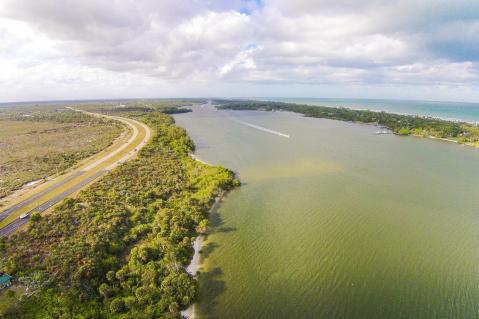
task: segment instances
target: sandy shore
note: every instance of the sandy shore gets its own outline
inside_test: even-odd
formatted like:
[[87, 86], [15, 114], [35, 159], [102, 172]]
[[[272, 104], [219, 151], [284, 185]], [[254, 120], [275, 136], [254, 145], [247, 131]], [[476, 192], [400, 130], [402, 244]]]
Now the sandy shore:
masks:
[[[189, 265], [187, 266], [186, 271], [191, 275], [195, 277], [196, 277], [200, 266], [200, 253], [202, 242], [202, 235], [198, 235], [200, 236], [197, 236], [193, 244], [194, 253], [191, 261]], [[181, 311], [181, 314], [184, 318], [193, 319], [195, 318], [195, 304], [193, 304], [185, 310]]]
[[193, 244], [194, 254], [190, 263], [186, 269], [187, 272], [193, 276], [197, 275], [200, 263], [200, 253], [202, 242], [202, 237], [200, 234], [195, 240]]
[[[194, 253], [190, 263], [186, 268], [186, 271], [191, 275], [195, 277], [197, 276], [200, 265], [200, 252], [202, 245], [203, 238], [201, 234], [196, 237], [196, 238], [193, 244]], [[195, 319], [195, 304], [193, 304], [185, 310], [181, 311], [182, 317], [190, 319]], [[211, 208], [210, 213], [215, 209], [225, 194], [223, 193], [216, 198], [215, 202]], [[196, 156], [192, 153], [189, 155], [195, 160], [203, 164], [208, 165], [213, 165], [204, 161], [203, 161]]]
[[190, 157], [195, 160], [203, 164], [213, 166], [215, 166], [202, 160], [198, 158], [195, 154], [191, 153], [190, 152]]
[[[190, 263], [186, 268], [186, 271], [193, 276], [196, 277], [200, 268], [201, 263], [200, 258], [200, 253], [202, 246], [203, 241], [202, 234], [199, 234], [196, 238], [193, 244], [194, 253]], [[190, 319], [195, 319], [195, 305], [197, 304], [193, 304], [185, 310], [181, 311], [181, 315], [185, 318]], [[211, 207], [210, 213], [214, 211], [217, 207], [220, 202], [223, 198], [227, 192], [223, 192], [215, 199], [215, 203]]]
[[421, 135], [411, 134], [410, 136], [422, 138], [424, 138], [448, 142], [457, 143], [455, 144], [466, 146], [475, 148], [479, 148], [479, 144], [467, 143], [460, 143], [456, 140], [455, 140], [448, 138], [443, 138], [431, 136], [425, 136]]
[[[194, 253], [190, 263], [185, 270], [192, 276], [196, 277], [200, 268], [200, 253], [202, 245], [203, 239], [201, 234], [196, 237], [196, 238], [193, 244]], [[181, 311], [181, 314], [184, 318], [193, 319], [195, 318], [195, 303], [189, 307], [185, 310]], [[223, 197], [225, 193], [221, 193], [216, 199], [212, 207], [210, 213], [214, 210]]]

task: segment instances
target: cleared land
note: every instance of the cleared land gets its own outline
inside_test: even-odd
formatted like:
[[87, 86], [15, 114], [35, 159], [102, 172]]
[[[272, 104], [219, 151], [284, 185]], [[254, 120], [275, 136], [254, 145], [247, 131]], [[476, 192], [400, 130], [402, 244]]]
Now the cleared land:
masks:
[[11, 111], [3, 114], [0, 118], [0, 198], [4, 197], [28, 183], [61, 173], [88, 157], [108, 147], [120, 134], [125, 129], [117, 122], [97, 118], [69, 110], [49, 111], [44, 113]]
[[111, 148], [92, 158], [77, 169], [37, 188], [28, 195], [23, 197], [9, 208], [0, 214], [0, 236], [8, 235], [27, 222], [27, 219], [17, 219], [23, 213], [43, 212], [67, 197], [75, 193], [120, 163], [134, 156], [148, 140], [151, 134], [149, 128], [145, 125], [134, 120], [112, 117], [112, 119], [122, 122], [127, 125], [132, 129], [133, 133], [127, 143], [117, 143], [116, 147]]

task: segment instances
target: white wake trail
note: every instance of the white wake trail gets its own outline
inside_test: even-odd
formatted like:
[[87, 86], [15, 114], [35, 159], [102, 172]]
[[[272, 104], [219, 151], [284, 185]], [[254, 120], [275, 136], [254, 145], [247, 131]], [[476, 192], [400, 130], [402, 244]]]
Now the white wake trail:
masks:
[[268, 133], [283, 137], [288, 138], [291, 136], [277, 131], [271, 130], [267, 128], [250, 123], [246, 122], [233, 118], [230, 119], [236, 122], [249, 127], [254, 128], [261, 131], [268, 132]]

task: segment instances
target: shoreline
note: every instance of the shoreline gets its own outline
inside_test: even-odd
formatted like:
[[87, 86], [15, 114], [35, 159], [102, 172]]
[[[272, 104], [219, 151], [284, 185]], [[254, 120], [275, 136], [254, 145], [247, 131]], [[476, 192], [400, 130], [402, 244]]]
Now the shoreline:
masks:
[[[394, 112], [388, 112], [381, 110], [362, 109], [349, 107], [338, 107], [356, 111], [367, 111], [379, 113], [387, 113], [404, 116], [412, 117], [416, 117], [428, 119], [439, 120], [448, 122], [461, 124], [461, 123], [479, 127], [479, 121], [474, 122], [456, 119], [450, 119], [432, 116], [413, 114]], [[273, 110], [273, 112], [285, 112], [299, 115], [300, 116], [319, 119], [323, 119], [342, 122], [375, 126], [379, 128], [385, 128], [391, 131], [391, 134], [398, 136], [404, 136], [400, 134], [394, 133], [391, 128], [385, 126], [378, 123], [369, 123], [354, 121], [348, 121], [339, 119], [311, 116], [290, 110], [279, 109], [277, 110]], [[462, 143], [456, 140], [449, 138], [445, 138], [428, 135], [427, 136], [414, 134], [403, 135], [408, 136], [424, 138], [448, 142], [452, 142], [461, 145], [475, 148], [479, 148], [479, 142], [476, 144], [468, 142], [466, 143]], [[290, 102], [291, 104], [315, 107], [336, 108], [331, 106], [307, 104], [301, 104], [293, 102]], [[240, 110], [243, 111], [256, 111], [271, 112], [271, 110], [253, 109], [249, 110]], [[218, 110], [224, 110], [217, 107], [222, 105], [217, 103], [212, 105]], [[240, 111], [233, 109], [223, 109], [227, 110]], [[268, 100], [264, 102], [275, 102]], [[277, 102], [281, 104], [286, 102]]]
[[[474, 148], [479, 148], [479, 144], [465, 143], [461, 143], [458, 141], [451, 139], [447, 138], [443, 138], [432, 136], [425, 136], [421, 135], [411, 134], [410, 136], [418, 138], [424, 138], [429, 139], [455, 143], [458, 145], [466, 146]], [[395, 135], [400, 136], [402, 135], [392, 133]]]
[[[431, 115], [425, 115], [414, 113], [403, 112], [378, 109], [370, 109], [366, 106], [336, 106], [320, 104], [302, 103], [293, 101], [291, 102], [280, 102], [281, 103], [290, 103], [298, 105], [316, 106], [320, 107], [339, 108], [343, 108], [360, 111], [368, 111], [381, 113], [382, 112], [394, 114], [398, 115], [413, 116], [429, 118], [447, 121], [454, 122], [461, 122], [474, 125], [479, 125], [479, 120], [475, 121], [467, 120], [459, 118], [453, 118]], [[274, 102], [278, 102], [278, 100], [272, 99], [268, 99], [264, 100], [260, 99], [257, 101]]]
[[194, 153], [190, 153], [190, 157], [194, 160], [206, 165], [213, 166], [214, 166], [214, 165], [204, 161], [198, 158]]
[[[196, 278], [197, 278], [198, 271], [200, 266], [200, 253], [202, 246], [203, 235], [199, 234], [195, 239], [193, 245], [194, 253], [191, 260], [189, 265], [186, 267], [186, 271], [191, 275]], [[187, 309], [180, 311], [182, 318], [195, 319], [195, 315], [196, 311], [195, 310], [197, 301], [190, 305]]]
[[[200, 233], [195, 239], [193, 243], [193, 248], [194, 252], [189, 264], [186, 268], [186, 272], [193, 276], [195, 278], [197, 278], [201, 265], [201, 252], [203, 240], [204, 233]], [[196, 308], [197, 301], [196, 301], [187, 308], [187, 309], [180, 311], [182, 318], [191, 319], [195, 319], [196, 315], [195, 307]], [[227, 193], [226, 191], [222, 191], [215, 199], [215, 200], [209, 211], [209, 216], [212, 214]], [[190, 157], [194, 160], [206, 165], [212, 166], [212, 164], [205, 162], [200, 159], [195, 155], [191, 152]]]

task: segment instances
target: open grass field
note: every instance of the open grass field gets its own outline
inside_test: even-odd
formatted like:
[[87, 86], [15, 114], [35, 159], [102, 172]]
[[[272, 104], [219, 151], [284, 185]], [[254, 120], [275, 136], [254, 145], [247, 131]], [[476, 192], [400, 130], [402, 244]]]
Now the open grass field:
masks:
[[81, 160], [94, 154], [109, 146], [113, 141], [124, 130], [118, 122], [95, 118], [90, 116], [69, 110], [59, 112], [53, 111], [41, 113], [19, 113], [18, 111], [4, 112], [0, 118], [0, 198], [5, 197], [15, 190], [30, 182], [42, 179], [62, 172], [76, 164]]

